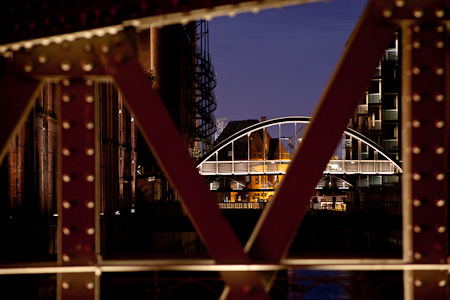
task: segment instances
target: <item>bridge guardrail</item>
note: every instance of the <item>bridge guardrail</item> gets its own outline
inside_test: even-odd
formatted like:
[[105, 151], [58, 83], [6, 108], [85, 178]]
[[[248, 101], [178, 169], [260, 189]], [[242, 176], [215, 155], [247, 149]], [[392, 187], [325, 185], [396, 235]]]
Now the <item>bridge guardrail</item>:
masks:
[[[292, 160], [273, 160], [247, 161], [206, 161], [197, 167], [201, 175], [223, 175], [262, 174], [285, 174], [291, 161]], [[378, 160], [331, 160], [328, 164], [324, 171], [325, 174], [387, 174], [385, 175], [398, 173], [398, 171], [392, 163], [388, 161]]]

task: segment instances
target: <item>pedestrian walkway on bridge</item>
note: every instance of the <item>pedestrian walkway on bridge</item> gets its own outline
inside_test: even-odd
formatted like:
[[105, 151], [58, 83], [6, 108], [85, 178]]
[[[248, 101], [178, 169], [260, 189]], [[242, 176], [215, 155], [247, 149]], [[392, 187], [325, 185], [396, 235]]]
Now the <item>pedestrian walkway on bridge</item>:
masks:
[[[310, 117], [303, 117], [293, 116], [263, 121], [249, 126], [236, 132], [221, 140], [205, 155], [197, 162], [197, 167], [201, 175], [258, 175], [262, 174], [281, 175], [286, 173], [293, 154], [288, 152], [285, 148], [295, 149], [301, 141], [302, 130], [310, 123]], [[354, 130], [347, 128], [344, 134], [343, 145], [349, 141], [353, 140], [371, 150], [372, 155], [363, 157], [359, 152], [357, 159], [342, 159], [332, 158], [323, 172], [327, 174], [351, 174], [374, 175], [390, 175], [403, 172], [399, 162], [392, 158], [387, 151], [370, 139]], [[275, 132], [278, 131], [278, 138], [273, 138], [268, 132]], [[286, 134], [286, 130], [291, 131], [286, 138], [282, 134]]]

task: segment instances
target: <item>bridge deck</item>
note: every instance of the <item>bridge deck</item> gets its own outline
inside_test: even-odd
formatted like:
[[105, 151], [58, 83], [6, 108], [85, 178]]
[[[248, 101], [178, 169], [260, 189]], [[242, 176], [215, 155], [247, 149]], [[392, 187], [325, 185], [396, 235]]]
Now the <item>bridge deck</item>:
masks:
[[[276, 175], [279, 174], [285, 174], [291, 161], [290, 159], [284, 160], [257, 160], [221, 161], [206, 161], [197, 167], [201, 175], [247, 175], [270, 174]], [[395, 174], [399, 172], [392, 163], [388, 161], [378, 160], [331, 160], [323, 172], [325, 174], [357, 174], [374, 175], [376, 174], [387, 175]]]

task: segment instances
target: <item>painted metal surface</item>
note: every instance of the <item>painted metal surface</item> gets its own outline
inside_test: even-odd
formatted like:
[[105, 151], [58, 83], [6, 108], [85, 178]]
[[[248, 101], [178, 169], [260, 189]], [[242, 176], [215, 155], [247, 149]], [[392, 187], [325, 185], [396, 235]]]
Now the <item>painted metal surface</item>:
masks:
[[[372, 76], [382, 54], [392, 39], [396, 26], [388, 24], [379, 24], [377, 16], [378, 10], [373, 1], [363, 14], [353, 34], [339, 65], [313, 115], [311, 123], [306, 132], [303, 141], [298, 149], [285, 177], [278, 190], [274, 199], [263, 213], [245, 248], [254, 260], [277, 261], [284, 257], [306, 210], [311, 196], [322, 174], [348, 123], [365, 90], [367, 83]], [[334, 120], [332, 128], [328, 124], [329, 120]], [[302, 191], [301, 195], [297, 191]]]
[[[405, 299], [448, 299], [448, 236], [447, 232], [448, 168], [448, 65], [447, 56], [449, 39], [445, 27], [449, 14], [447, 1], [390, 1], [371, 1], [349, 43], [346, 51], [314, 115], [313, 120], [275, 199], [264, 213], [244, 250], [240, 244], [197, 171], [174, 125], [139, 64], [130, 42], [125, 34], [116, 32], [128, 23], [120, 21], [121, 27], [112, 27], [107, 30], [81, 33], [75, 43], [71, 35], [60, 36], [61, 44], [51, 45], [48, 49], [58, 60], [54, 65], [46, 63], [47, 56], [24, 53], [16, 59], [13, 72], [9, 64], [0, 84], [2, 99], [9, 99], [13, 91], [21, 90], [16, 102], [5, 102], [13, 114], [0, 113], [3, 126], [0, 141], [3, 149], [17, 124], [32, 104], [32, 95], [40, 79], [52, 76], [61, 83], [61, 153], [60, 246], [58, 260], [62, 266], [73, 267], [81, 266], [86, 273], [56, 267], [52, 272], [61, 273], [58, 285], [63, 299], [95, 299], [98, 277], [95, 233], [98, 228], [95, 211], [95, 91], [89, 76], [111, 75], [122, 90], [138, 120], [145, 137], [166, 173], [180, 194], [194, 224], [202, 236], [212, 259], [223, 266], [217, 268], [231, 289], [231, 295], [237, 299], [267, 299], [263, 284], [256, 271], [272, 271], [278, 267], [286, 268], [284, 257], [309, 201], [309, 194], [297, 195], [297, 190], [313, 191], [359, 100], [398, 24], [411, 31], [404, 40], [406, 49], [404, 92], [406, 107], [403, 120], [407, 138], [402, 150], [406, 159], [404, 196], [405, 226], [405, 250], [403, 264], [396, 262], [374, 262], [366, 268], [397, 269], [405, 271]], [[13, 36], [9, 36], [0, 43], [22, 41], [1, 47], [0, 53], [40, 45], [46, 50], [45, 39], [27, 43], [24, 39], [70, 32], [65, 17], [61, 29], [40, 32], [39, 24], [30, 22], [29, 26], [38, 26]], [[211, 7], [211, 2], [196, 1], [194, 5], [181, 6], [177, 0], [168, 5], [181, 13]], [[284, 1], [249, 1], [248, 9], [269, 4], [273, 6]], [[183, 20], [183, 15], [170, 15], [168, 23], [188, 20], [199, 15], [189, 13]], [[15, 33], [21, 30], [24, 23], [19, 17], [19, 22], [12, 22]], [[113, 270], [134, 271], [133, 266], [121, 264]], [[219, 14], [233, 13], [238, 6], [224, 7]], [[212, 15], [220, 10], [201, 11], [202, 16]], [[12, 28], [4, 23], [10, 19], [5, 17], [2, 21], [2, 30]], [[252, 262], [262, 262], [272, 265], [268, 269]], [[161, 10], [154, 12], [155, 18], [166, 12], [161, 5]], [[109, 25], [92, 22], [89, 28]], [[40, 64], [47, 68], [41, 72], [34, 68]], [[133, 23], [135, 27], [141, 26], [145, 20]], [[336, 120], [334, 126], [328, 126], [330, 119]], [[87, 11], [96, 13], [95, 8], [87, 7]], [[70, 48], [84, 46], [71, 53]], [[157, 24], [156, 18], [146, 24]], [[334, 268], [331, 263], [323, 267]], [[64, 47], [69, 51], [66, 58]], [[24, 75], [17, 76], [16, 71]]]
[[[448, 250], [447, 218], [448, 210], [447, 198], [448, 192], [448, 147], [448, 117], [445, 112], [449, 102], [446, 94], [448, 78], [446, 66], [448, 48], [444, 47], [450, 40], [442, 22], [433, 22], [425, 23], [421, 22], [402, 27], [405, 35], [404, 40], [409, 42], [404, 51], [408, 62], [402, 70], [407, 73], [404, 79], [405, 113], [403, 123], [408, 135], [403, 151], [406, 152], [409, 165], [408, 174], [403, 180], [404, 189], [407, 197], [403, 203], [407, 211], [405, 215], [409, 214], [404, 222], [406, 240], [404, 260], [418, 264], [428, 263], [447, 264]], [[414, 299], [425, 299], [430, 297], [434, 299], [448, 299], [448, 279], [446, 274], [437, 270], [423, 271], [417, 271], [405, 272], [406, 295], [414, 295]]]
[[[61, 36], [65, 39], [74, 35], [72, 33], [86, 31], [78, 36], [83, 36], [88, 30], [103, 28], [93, 34], [101, 34], [102, 30], [111, 31], [121, 30], [128, 26], [143, 28], [150, 28], [150, 26], [163, 26], [178, 23], [186, 23], [202, 18], [206, 19], [227, 14], [231, 15], [251, 11], [256, 12], [261, 9], [274, 8], [280, 8], [284, 6], [316, 2], [320, 0], [267, 0], [263, 1], [241, 0], [236, 1], [230, 0], [175, 0], [171, 1], [159, 0], [142, 1], [138, 0], [120, 1], [109, 0], [85, 1], [47, 1], [37, 2], [29, 0], [22, 0], [11, 2], [1, 2], [0, 7], [0, 45], [4, 44], [4, 50], [22, 46], [39, 44], [43, 41], [42, 37]], [[45, 10], [45, 14], [34, 13]]]
[[[201, 235], [211, 257], [221, 263], [251, 262], [244, 252], [239, 240], [217, 205], [214, 196], [209, 190], [203, 178], [198, 174], [181, 137], [163, 103], [152, 87], [151, 83], [141, 67], [134, 51], [125, 34], [119, 34], [113, 38], [117, 41], [111, 44], [111, 51], [106, 53], [99, 51], [100, 59], [104, 67], [113, 77], [127, 100], [128, 107], [132, 110], [138, 121], [138, 124], [145, 139], [157, 159], [159, 164], [181, 197], [191, 219], [199, 234]], [[267, 296], [257, 274], [253, 272], [222, 272], [225, 281], [231, 288], [231, 294], [238, 299], [265, 299]]]
[[[97, 264], [96, 237], [96, 207], [95, 203], [96, 195], [96, 150], [96, 118], [94, 81], [76, 77], [62, 80], [60, 96], [61, 116], [60, 128], [61, 136], [61, 196], [58, 200], [59, 221], [58, 230], [61, 249], [58, 253], [58, 262], [64, 265], [93, 265]], [[57, 283], [63, 299], [95, 299], [96, 281], [94, 272], [89, 273], [75, 273], [61, 274]]]

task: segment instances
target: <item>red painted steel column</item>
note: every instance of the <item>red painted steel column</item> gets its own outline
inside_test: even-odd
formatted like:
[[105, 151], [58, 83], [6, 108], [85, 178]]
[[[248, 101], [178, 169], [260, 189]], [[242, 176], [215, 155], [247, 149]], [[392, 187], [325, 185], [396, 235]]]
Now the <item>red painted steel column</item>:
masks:
[[[58, 262], [64, 265], [78, 265], [83, 266], [96, 264], [96, 218], [95, 199], [96, 191], [95, 182], [96, 166], [95, 151], [96, 147], [95, 132], [95, 100], [94, 81], [78, 78], [73, 80], [66, 79], [62, 81], [61, 96], [61, 166], [62, 190], [59, 208], [59, 230], [60, 250], [58, 254]], [[60, 275], [58, 282], [58, 288], [62, 299], [95, 299], [95, 292], [98, 288], [95, 273], [65, 273]]]
[[[448, 209], [448, 139], [448, 121], [445, 116], [448, 106], [446, 73], [449, 69], [446, 63], [446, 54], [450, 40], [444, 24], [439, 22], [426, 22], [403, 27], [404, 66], [403, 93], [403, 126], [405, 133], [405, 140], [403, 144], [404, 162], [408, 167], [403, 179], [404, 202], [406, 223], [404, 221], [405, 239], [405, 262], [417, 264], [446, 264], [448, 255], [447, 213]], [[405, 271], [405, 295], [416, 300], [427, 299], [448, 299], [448, 273], [430, 269], [426, 271]]]

